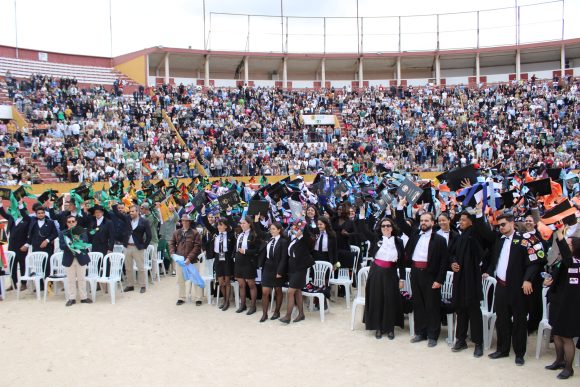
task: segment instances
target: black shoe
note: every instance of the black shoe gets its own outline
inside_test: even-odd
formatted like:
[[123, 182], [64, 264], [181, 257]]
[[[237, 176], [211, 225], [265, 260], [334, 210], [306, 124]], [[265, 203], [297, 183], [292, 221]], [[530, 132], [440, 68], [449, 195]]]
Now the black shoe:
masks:
[[431, 348], [436, 346], [437, 344], [437, 340], [433, 339], [429, 339], [428, 342], [428, 347], [430, 347]]
[[412, 343], [416, 343], [427, 340], [426, 337], [420, 336], [421, 335], [416, 335], [409, 341]]
[[395, 336], [394, 333], [395, 332], [389, 332], [388, 331], [387, 336], [389, 340], [393, 340]]
[[573, 369], [564, 369], [564, 370], [560, 372], [557, 376], [558, 379], [567, 379], [575, 374]]
[[247, 309], [248, 308], [244, 305], [242, 306], [240, 306], [236, 311], [236, 313], [241, 313]]
[[75, 304], [76, 304], [76, 300], [68, 300], [65, 305], [67, 307], [69, 307]]
[[91, 299], [86, 298], [86, 299], [81, 300], [80, 303], [87, 304], [91, 304], [93, 303]]
[[285, 324], [289, 324], [290, 323], [290, 319], [284, 318], [280, 318], [279, 321]]
[[255, 307], [250, 307], [247, 312], [246, 314], [249, 315], [251, 315], [255, 313], [256, 311], [256, 307], [254, 306]]
[[300, 316], [296, 317], [293, 321], [295, 323], [305, 320], [305, 315]]
[[223, 303], [217, 307], [220, 309], [224, 309], [223, 308], [225, 304], [226, 303]]
[[515, 364], [518, 366], [523, 366], [525, 363], [525, 361], [523, 357], [520, 357], [516, 356], [515, 360]]
[[468, 347], [465, 341], [457, 341], [453, 347], [450, 349], [454, 352], [459, 352], [468, 348]]
[[268, 318], [268, 317], [267, 315], [263, 315], [259, 321], [261, 323], [265, 322]]
[[227, 303], [221, 308], [223, 312], [224, 311], [225, 311], [229, 309], [229, 303]]
[[201, 306], [202, 305], [202, 301], [196, 301], [195, 305], [197, 306]]
[[178, 300], [176, 303], [177, 306], [183, 305], [185, 302], [184, 300]]
[[376, 330], [375, 335], [376, 339], [381, 339], [382, 337], [382, 331], [380, 330]]
[[123, 292], [127, 292], [134, 291], [134, 287], [132, 286], [128, 286], [124, 288], [123, 291]]
[[555, 370], [564, 369], [565, 367], [565, 362], [555, 362], [550, 365], [546, 366], [545, 365], [545, 369], [550, 370]]
[[275, 320], [279, 319], [280, 315], [279, 313], [274, 313], [270, 319], [271, 320]]
[[146, 287], [141, 287], [140, 292], [142, 294], [146, 292]]
[[483, 345], [481, 344], [476, 344], [475, 346], [474, 353], [474, 357], [478, 358], [483, 356]]
[[502, 358], [509, 357], [509, 353], [505, 353], [498, 351], [497, 351], [488, 355], [489, 358], [492, 359], [497, 359]]

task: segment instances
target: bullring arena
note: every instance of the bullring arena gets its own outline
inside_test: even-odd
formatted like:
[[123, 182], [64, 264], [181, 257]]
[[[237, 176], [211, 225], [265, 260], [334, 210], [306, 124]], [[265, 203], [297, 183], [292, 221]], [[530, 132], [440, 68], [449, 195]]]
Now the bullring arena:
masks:
[[[0, 276], [0, 386], [97, 386], [278, 385], [547, 386], [577, 383], [578, 375], [562, 381], [544, 367], [557, 359], [541, 276], [551, 271], [549, 258], [561, 224], [572, 238], [579, 234], [580, 194], [578, 175], [580, 151], [580, 33], [571, 16], [580, 12], [579, 1], [460, 3], [415, 1], [392, 8], [374, 1], [323, 1], [324, 5], [256, 2], [166, 2], [178, 25], [192, 18], [188, 40], [160, 33], [163, 45], [150, 32], [134, 31], [124, 25], [141, 18], [166, 20], [150, 29], [171, 27], [167, 9], [155, 16], [154, 3], [145, 1], [139, 11], [114, 0], [90, 10], [64, 0], [56, 8], [70, 12], [71, 30], [80, 29], [93, 18], [100, 41], [88, 47], [70, 36], [75, 31], [36, 31], [62, 41], [68, 35], [72, 49], [34, 35], [26, 14], [57, 12], [33, 0], [17, 0], [0, 5], [4, 25], [0, 42], [0, 235], [3, 246]], [[459, 239], [464, 210], [496, 227], [501, 211], [512, 213], [523, 236], [526, 219], [539, 212], [532, 225], [539, 235], [550, 229], [541, 252], [545, 264], [535, 272], [537, 304], [527, 308], [525, 364], [521, 367], [513, 348], [506, 359], [488, 359], [498, 346], [494, 289], [507, 283], [483, 280], [482, 300], [483, 342], [478, 343], [471, 323], [465, 350], [456, 348], [458, 319], [452, 265], [458, 255], [447, 235], [441, 283], [436, 302], [441, 322], [434, 346], [424, 332], [421, 343], [409, 343], [420, 334], [416, 311], [405, 310], [403, 327], [394, 327], [394, 340], [364, 320], [368, 276], [378, 267], [382, 221], [411, 223], [418, 249], [424, 212], [433, 212], [433, 233], [454, 231]], [[305, 318], [300, 322], [300, 302], [291, 312], [292, 321], [284, 322], [292, 280], [291, 264], [284, 265], [281, 314], [262, 304], [266, 268], [281, 240], [288, 240], [283, 256], [290, 261], [299, 242], [309, 237], [309, 226], [315, 233], [308, 254], [313, 257], [302, 292]], [[223, 260], [239, 265], [250, 253], [254, 230], [258, 241], [252, 264], [257, 273], [236, 283], [238, 267], [232, 265], [230, 301], [215, 297]], [[416, 273], [415, 254], [400, 252], [398, 265], [404, 306], [414, 305], [410, 273]], [[190, 258], [178, 248], [190, 228], [199, 232], [199, 250], [183, 269], [176, 261]], [[86, 251], [87, 284], [70, 296], [69, 268], [79, 264]], [[490, 241], [477, 261], [477, 275], [485, 273], [495, 254]], [[200, 294], [184, 274], [194, 263], [204, 289]], [[95, 237], [108, 222], [111, 228], [99, 257]], [[141, 218], [154, 238], [139, 248]], [[569, 202], [565, 215], [550, 223], [554, 206]], [[548, 179], [549, 193], [535, 191], [526, 184]], [[134, 249], [142, 252], [142, 262], [125, 266]], [[40, 266], [31, 264], [33, 254], [49, 250]], [[462, 175], [453, 185], [453, 173], [468, 167], [476, 175]], [[280, 240], [271, 231], [279, 222], [284, 229]], [[71, 217], [78, 223], [80, 239], [74, 239]], [[476, 343], [482, 346], [483, 358], [473, 357]], [[46, 222], [56, 229], [49, 235], [42, 232]], [[578, 373], [579, 349], [572, 368]], [[178, 290], [184, 276], [186, 296]], [[309, 207], [316, 208], [316, 218], [309, 218]], [[222, 232], [220, 221], [233, 227]], [[406, 192], [419, 189], [413, 200]]]

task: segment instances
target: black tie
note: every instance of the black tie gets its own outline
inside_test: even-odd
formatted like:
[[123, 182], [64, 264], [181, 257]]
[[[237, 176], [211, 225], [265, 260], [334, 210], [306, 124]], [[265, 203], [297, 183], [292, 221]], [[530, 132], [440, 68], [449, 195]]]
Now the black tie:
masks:
[[275, 238], [271, 238], [270, 243], [269, 255], [269, 259], [272, 259], [274, 254], [274, 250], [275, 244], [276, 243]]
[[317, 250], [320, 252], [322, 252], [323, 246], [323, 238], [325, 234], [326, 233], [321, 233], [319, 239], [318, 246]]
[[245, 235], [245, 232], [242, 232], [240, 235], [240, 237], [238, 243], [238, 249], [241, 249], [242, 247], [243, 240]]
[[222, 253], [223, 253], [223, 233], [220, 233], [219, 246], [219, 252]]

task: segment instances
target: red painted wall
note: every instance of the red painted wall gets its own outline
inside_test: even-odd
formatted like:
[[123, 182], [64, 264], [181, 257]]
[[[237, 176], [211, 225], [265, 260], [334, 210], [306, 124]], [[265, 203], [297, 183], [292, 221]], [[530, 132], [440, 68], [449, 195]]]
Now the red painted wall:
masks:
[[[57, 53], [39, 50], [24, 49], [20, 48], [18, 50], [18, 58], [21, 59], [38, 61], [38, 53], [41, 52], [47, 53], [48, 57], [48, 62], [55, 63], [87, 66], [104, 67], [108, 68], [112, 67], [112, 59], [110, 58], [91, 56]], [[12, 58], [16, 58], [16, 50], [14, 47], [4, 46], [0, 46], [0, 57]]]

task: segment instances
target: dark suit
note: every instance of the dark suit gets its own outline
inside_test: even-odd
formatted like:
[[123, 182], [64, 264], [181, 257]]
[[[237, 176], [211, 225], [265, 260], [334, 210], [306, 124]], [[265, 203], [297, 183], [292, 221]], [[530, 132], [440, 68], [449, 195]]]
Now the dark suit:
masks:
[[319, 251], [319, 246], [318, 245], [319, 241], [320, 233], [317, 228], [317, 233], [313, 235], [311, 233], [312, 231], [310, 227], [305, 227], [304, 231], [304, 235], [308, 242], [309, 240], [312, 251], [313, 257], [317, 260], [325, 261], [329, 262], [334, 265], [338, 261], [337, 240], [337, 236], [334, 232], [333, 235], [326, 233], [327, 247], [327, 252]]
[[415, 332], [417, 336], [437, 340], [440, 333], [441, 321], [440, 317], [441, 289], [432, 289], [434, 282], [441, 284], [445, 282], [448, 265], [448, 250], [446, 240], [432, 229], [428, 247], [426, 268], [417, 268], [412, 260], [421, 235], [420, 229], [414, 229], [404, 221], [404, 214], [402, 210], [397, 210], [397, 224], [409, 238], [405, 248], [405, 265], [411, 268], [411, 281], [412, 297], [415, 325]]
[[92, 252], [99, 252], [105, 255], [109, 252], [112, 252], [114, 247], [114, 227], [113, 222], [103, 217], [102, 223], [97, 228], [97, 222], [96, 218], [91, 218], [91, 224], [89, 228], [89, 241], [92, 245]]
[[[502, 285], [499, 279], [495, 294], [496, 299], [495, 304], [497, 319], [496, 325], [498, 338], [497, 351], [504, 353], [510, 353], [510, 340], [513, 345], [514, 351], [517, 357], [523, 357], [526, 351], [527, 333], [528, 296], [524, 294], [522, 287], [524, 281], [533, 281], [545, 261], [537, 258], [531, 258], [526, 247], [522, 245], [523, 236], [515, 231], [511, 240], [505, 281]], [[478, 218], [475, 223], [476, 229], [488, 243], [493, 243], [493, 247], [489, 266], [483, 271], [490, 275], [495, 276], [503, 246], [506, 240], [497, 233], [491, 230], [489, 226], [482, 218]], [[534, 292], [541, 292], [541, 289], [533, 289]]]
[[483, 344], [483, 333], [482, 316], [480, 302], [483, 298], [481, 274], [481, 270], [480, 266], [483, 255], [483, 242], [480, 236], [476, 231], [474, 227], [469, 227], [460, 234], [456, 239], [450, 248], [451, 254], [450, 261], [456, 263], [460, 266], [460, 270], [453, 275], [453, 282], [452, 303], [457, 316], [457, 323], [456, 336], [458, 341], [466, 341], [469, 324], [471, 324], [471, 338], [474, 343], [479, 344]]
[[135, 247], [139, 250], [145, 250], [151, 242], [152, 237], [150, 224], [145, 218], [139, 217], [137, 227], [133, 230], [131, 224], [131, 219], [129, 215], [124, 215], [126, 216], [125, 220], [129, 227], [130, 232], [125, 235], [124, 236], [123, 244], [126, 248], [129, 244], [129, 239], [132, 235]]
[[28, 231], [30, 225], [31, 219], [25, 211], [23, 214], [17, 226], [16, 221], [11, 215], [7, 213], [3, 207], [0, 207], [0, 216], [1, 216], [8, 220], [7, 231], [9, 233], [8, 244], [8, 250], [15, 252], [15, 257], [11, 269], [10, 267], [12, 282], [14, 286], [16, 286], [17, 280], [17, 267], [19, 264], [21, 277], [25, 274], [25, 260], [27, 255], [27, 251], [23, 252], [19, 249], [27, 243]]
[[234, 258], [236, 251], [236, 237], [234, 231], [228, 231], [226, 234], [226, 239], [227, 251], [224, 252], [224, 260], [220, 260], [220, 256], [219, 252], [215, 252], [215, 242], [216, 238], [219, 238], [219, 233], [216, 228], [208, 224], [206, 227], [209, 233], [207, 237], [207, 241], [205, 242], [206, 252], [206, 259], [215, 259], [214, 264], [214, 268], [217, 277], [233, 276]]
[[[51, 271], [50, 258], [54, 251], [54, 241], [58, 236], [58, 232], [55, 223], [47, 217], [45, 217], [43, 226], [39, 228], [39, 220], [36, 218], [31, 218], [28, 234], [27, 243], [32, 246], [32, 251], [42, 251], [48, 253], [48, 259], [44, 275], [49, 276]], [[49, 241], [45, 248], [41, 248], [41, 244], [45, 241]]]

